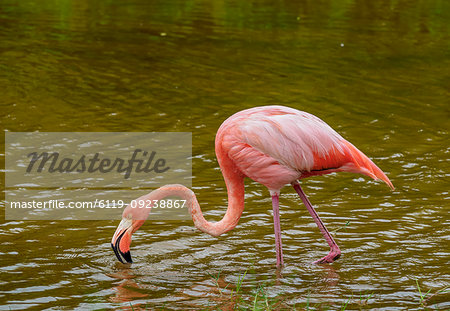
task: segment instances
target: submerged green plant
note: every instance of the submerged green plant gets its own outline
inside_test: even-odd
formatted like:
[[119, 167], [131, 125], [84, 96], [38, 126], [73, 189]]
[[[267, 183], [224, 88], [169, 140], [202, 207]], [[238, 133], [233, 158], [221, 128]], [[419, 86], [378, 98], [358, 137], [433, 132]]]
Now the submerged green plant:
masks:
[[218, 275], [214, 275], [208, 272], [207, 272], [210, 277], [213, 278], [215, 284], [220, 294], [221, 296], [225, 290], [226, 290], [229, 285], [228, 283], [223, 289], [220, 286], [218, 280], [219, 282], [220, 275], [222, 271], [220, 271], [216, 274]]
[[350, 221], [348, 220], [345, 225], [337, 229], [333, 232], [334, 236], [338, 231], [342, 230], [345, 230], [345, 232], [350, 223]]
[[[250, 310], [257, 311], [262, 310], [266, 311], [275, 310], [339, 310], [343, 311], [351, 309], [354, 310], [364, 310], [368, 305], [370, 300], [374, 298], [375, 293], [367, 291], [356, 294], [353, 293], [342, 302], [342, 305], [336, 305], [336, 302], [328, 301], [324, 301], [311, 304], [311, 290], [309, 289], [306, 299], [301, 306], [297, 304], [293, 306], [289, 306], [282, 302], [285, 298], [281, 294], [271, 298], [267, 293], [268, 288], [266, 284], [257, 283], [252, 286], [246, 286], [244, 289], [244, 284], [248, 271], [240, 272], [235, 282], [231, 283], [226, 283], [226, 287], [220, 286], [219, 281], [222, 272], [215, 274], [207, 273], [214, 280], [215, 286], [219, 289], [221, 306], [216, 310]], [[431, 289], [425, 292], [421, 289], [418, 279], [415, 280], [419, 296], [421, 308], [426, 308], [427, 303], [433, 297], [442, 293], [448, 292], [449, 286], [439, 290], [435, 293], [430, 295]], [[230, 295], [223, 295], [224, 291], [230, 286], [234, 287], [231, 291]]]
[[424, 294], [423, 295], [418, 281], [417, 278], [415, 279], [417, 287], [419, 293], [420, 301], [421, 306], [423, 307], [425, 306], [425, 302], [426, 302], [425, 298], [429, 293], [431, 290], [431, 289], [426, 293]]
[[341, 311], [346, 310], [347, 307], [349, 302], [350, 302], [353, 297], [353, 292], [351, 296], [347, 301], [346, 301], [341, 309]]
[[423, 294], [421, 289], [417, 277], [415, 280], [417, 288], [419, 293], [420, 305], [425, 308], [427, 304], [428, 301], [433, 297], [442, 293], [445, 293], [449, 291], [449, 287], [447, 286], [442, 289], [439, 290], [435, 293], [429, 296], [428, 295], [431, 291], [431, 289], [429, 290], [424, 294]]
[[[238, 295], [240, 291], [243, 281], [246, 275], [248, 270], [247, 270], [241, 275], [240, 273], [236, 284], [235, 294]], [[231, 292], [231, 299], [233, 296], [233, 289]]]
[[[251, 309], [252, 311], [265, 310], [269, 311], [270, 310], [274, 310], [279, 302], [277, 299], [270, 299], [267, 295], [265, 290], [265, 286], [263, 284], [259, 284], [256, 290], [254, 295], [253, 304]], [[248, 308], [244, 309], [248, 311]]]
[[368, 293], [363, 296], [363, 294], [360, 294], [360, 303], [361, 307], [363, 305], [367, 305], [369, 300], [374, 296], [374, 293], [373, 292], [369, 294]]

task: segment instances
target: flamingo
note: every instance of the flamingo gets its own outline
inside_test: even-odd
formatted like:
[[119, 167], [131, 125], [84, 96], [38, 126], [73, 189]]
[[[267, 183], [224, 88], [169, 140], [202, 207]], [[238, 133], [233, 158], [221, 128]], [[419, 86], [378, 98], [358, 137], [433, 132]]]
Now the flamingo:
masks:
[[[284, 264], [283, 257], [279, 209], [280, 190], [287, 184], [291, 184], [303, 202], [330, 247], [329, 254], [313, 263], [331, 263], [340, 257], [341, 251], [300, 186], [299, 180], [307, 177], [328, 174], [334, 172], [348, 172], [364, 174], [376, 180], [381, 180], [394, 189], [389, 179], [370, 159], [318, 117], [308, 113], [284, 106], [264, 106], [247, 109], [236, 113], [223, 122], [216, 135], [215, 144], [215, 152], [227, 187], [228, 205], [224, 217], [218, 222], [209, 222], [205, 220], [194, 192], [182, 185], [176, 184], [163, 186], [137, 199], [152, 202], [171, 196], [176, 196], [184, 199], [197, 229], [216, 237], [235, 228], [244, 210], [244, 179], [247, 177], [267, 187], [272, 199], [277, 268]], [[130, 248], [132, 234], [142, 226], [150, 212], [150, 208], [132, 208], [130, 203], [124, 210], [123, 217], [114, 234], [111, 243], [118, 260], [123, 263], [132, 263]]]

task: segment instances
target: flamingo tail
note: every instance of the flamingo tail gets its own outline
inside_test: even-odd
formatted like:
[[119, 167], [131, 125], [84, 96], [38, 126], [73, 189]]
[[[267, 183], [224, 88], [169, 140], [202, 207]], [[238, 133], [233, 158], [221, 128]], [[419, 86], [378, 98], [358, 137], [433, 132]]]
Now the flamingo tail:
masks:
[[382, 170], [371, 161], [368, 157], [347, 141], [343, 141], [343, 145], [345, 146], [347, 156], [351, 162], [340, 168], [346, 171], [360, 173], [368, 176], [376, 180], [381, 180], [385, 182], [393, 191], [394, 187], [389, 179]]

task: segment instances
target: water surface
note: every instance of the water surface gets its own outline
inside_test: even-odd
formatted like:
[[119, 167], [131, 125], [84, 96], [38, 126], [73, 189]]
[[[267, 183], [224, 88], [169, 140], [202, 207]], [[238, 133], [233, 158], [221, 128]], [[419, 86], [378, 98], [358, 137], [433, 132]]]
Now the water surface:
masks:
[[[214, 154], [214, 135], [223, 120], [237, 111], [254, 106], [282, 104], [318, 115], [375, 161], [389, 176], [396, 190], [362, 176], [341, 173], [302, 181], [303, 187], [342, 249], [343, 256], [332, 265], [311, 265], [329, 249], [295, 192], [286, 186], [281, 197], [281, 222], [286, 266], [281, 272], [276, 270], [270, 195], [265, 187], [246, 181], [246, 208], [237, 228], [216, 239], [194, 229], [192, 222], [148, 221], [134, 236], [132, 249], [135, 265], [119, 265], [108, 243], [119, 221], [0, 221], [0, 310], [54, 310], [141, 309], [232, 309], [231, 293], [241, 272], [247, 271], [242, 287], [243, 301], [251, 306], [259, 287], [276, 309], [303, 309], [308, 304], [319, 309], [339, 309], [349, 300], [349, 309], [386, 310], [422, 309], [416, 279], [427, 296], [426, 306], [441, 310], [450, 309], [450, 295], [438, 292], [449, 285], [449, 179], [449, 86], [449, 1], [113, 1], [22, 1], [4, 0], [0, 2], [0, 100], [3, 131], [180, 131], [193, 133], [193, 186], [208, 220], [220, 220], [227, 206], [226, 191]], [[373, 294], [366, 304], [361, 305], [360, 295]], [[220, 293], [211, 275], [218, 275]]]

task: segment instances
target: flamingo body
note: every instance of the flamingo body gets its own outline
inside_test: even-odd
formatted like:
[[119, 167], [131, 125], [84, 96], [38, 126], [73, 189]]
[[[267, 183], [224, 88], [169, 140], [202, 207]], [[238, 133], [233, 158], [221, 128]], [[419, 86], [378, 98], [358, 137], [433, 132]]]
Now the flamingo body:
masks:
[[334, 172], [343, 171], [365, 174], [375, 179], [381, 179], [392, 186], [388, 178], [374, 163], [355, 147], [320, 119], [311, 114], [282, 106], [268, 106], [252, 108], [238, 112], [226, 120], [219, 129], [216, 138], [216, 154], [219, 159], [228, 156], [242, 174], [264, 185], [270, 190], [277, 192], [285, 185], [299, 179], [315, 175], [322, 175]]
[[[278, 198], [282, 187], [288, 184], [292, 184], [330, 246], [330, 253], [317, 262], [332, 262], [340, 256], [341, 252], [299, 185], [298, 180], [311, 176], [343, 171], [363, 174], [375, 179], [381, 179], [392, 188], [394, 187], [388, 178], [371, 160], [319, 118], [311, 114], [282, 106], [264, 106], [244, 110], [236, 113], [223, 122], [216, 135], [215, 146], [216, 155], [227, 187], [228, 199], [228, 207], [223, 219], [216, 223], [206, 222], [194, 193], [189, 189], [181, 185], [166, 185], [138, 199], [147, 201], [160, 200], [172, 195], [185, 199], [195, 225], [200, 230], [214, 236], [220, 235], [233, 229], [238, 223], [244, 208], [244, 180], [246, 176], [268, 188], [272, 197], [272, 201], [277, 260], [277, 266], [281, 266], [283, 262]], [[112, 246], [120, 262], [132, 262], [129, 250], [132, 234], [143, 224], [151, 209], [134, 209], [129, 206], [124, 210], [123, 219], [112, 238]]]

